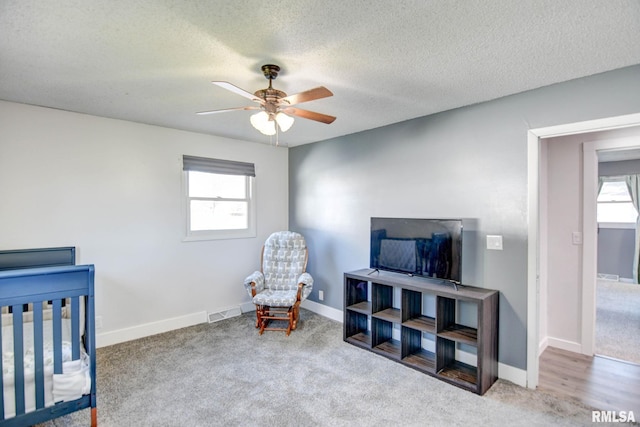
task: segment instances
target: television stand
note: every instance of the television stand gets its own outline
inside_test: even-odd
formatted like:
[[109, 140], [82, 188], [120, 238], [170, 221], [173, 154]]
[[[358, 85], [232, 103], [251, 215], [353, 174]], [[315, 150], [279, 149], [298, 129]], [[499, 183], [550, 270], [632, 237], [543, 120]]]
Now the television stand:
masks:
[[343, 338], [346, 342], [375, 353], [454, 385], [481, 395], [485, 393], [497, 379], [498, 369], [498, 318], [499, 292], [494, 290], [465, 286], [453, 290], [441, 285], [446, 281], [379, 270], [374, 277], [370, 268], [344, 273], [344, 311]]

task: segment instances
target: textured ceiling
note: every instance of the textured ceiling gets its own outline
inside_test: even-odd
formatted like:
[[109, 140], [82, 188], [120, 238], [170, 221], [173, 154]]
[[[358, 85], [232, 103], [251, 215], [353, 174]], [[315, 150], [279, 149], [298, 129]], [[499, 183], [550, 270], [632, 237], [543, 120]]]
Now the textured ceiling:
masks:
[[523, 0], [407, 1], [333, 0], [261, 1], [151, 0], [1, 0], [0, 5], [0, 99], [252, 141], [269, 143], [269, 139], [250, 127], [248, 110], [200, 117], [194, 112], [251, 105], [251, 101], [209, 83], [213, 80], [226, 80], [250, 92], [268, 86], [259, 66], [266, 63], [277, 63], [283, 69], [273, 86], [290, 94], [325, 85], [335, 96], [303, 104], [299, 107], [338, 117], [332, 125], [298, 119], [290, 131], [280, 135], [280, 143], [291, 146], [327, 139], [468, 105], [543, 86], [640, 63], [640, 0]]

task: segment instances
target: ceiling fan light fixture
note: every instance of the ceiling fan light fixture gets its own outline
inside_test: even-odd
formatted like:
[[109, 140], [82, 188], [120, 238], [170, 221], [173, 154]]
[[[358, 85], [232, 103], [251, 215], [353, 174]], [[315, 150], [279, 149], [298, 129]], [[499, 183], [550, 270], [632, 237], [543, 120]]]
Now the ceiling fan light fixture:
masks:
[[256, 114], [250, 115], [250, 122], [254, 128], [263, 134], [269, 136], [276, 135], [280, 132], [285, 132], [289, 130], [295, 121], [294, 116], [327, 124], [333, 123], [336, 117], [291, 106], [332, 96], [334, 94], [322, 85], [318, 87], [292, 95], [288, 95], [283, 91], [273, 88], [273, 82], [279, 74], [280, 67], [273, 64], [262, 65], [262, 70], [265, 77], [269, 82], [269, 87], [251, 93], [226, 81], [213, 81], [212, 83], [222, 88], [260, 104], [259, 106], [249, 106], [199, 112], [196, 114], [205, 115], [231, 111], [246, 110], [261, 110]]
[[275, 135], [276, 132], [275, 123], [264, 110], [260, 112], [250, 116], [250, 121], [252, 125], [255, 129], [268, 136]]
[[294, 122], [294, 118], [282, 112], [278, 112], [275, 117], [275, 119], [281, 131], [284, 132], [288, 131], [290, 129]]

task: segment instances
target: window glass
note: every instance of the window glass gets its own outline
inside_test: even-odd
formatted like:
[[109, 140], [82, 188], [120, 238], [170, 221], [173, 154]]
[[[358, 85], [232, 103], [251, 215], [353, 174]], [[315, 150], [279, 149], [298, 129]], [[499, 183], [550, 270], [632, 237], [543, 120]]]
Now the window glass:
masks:
[[186, 195], [185, 200], [187, 240], [198, 240], [255, 237], [255, 210], [252, 187], [254, 177], [242, 175], [229, 175], [189, 170], [185, 172], [186, 183], [185, 188]]
[[189, 197], [220, 198], [246, 198], [246, 177], [237, 175], [225, 175], [194, 171], [189, 171]]
[[622, 180], [617, 181], [612, 181], [604, 182], [597, 199], [597, 221], [600, 223], [635, 223], [638, 216], [638, 214], [633, 204], [626, 183]]
[[191, 231], [214, 230], [246, 229], [248, 227], [247, 202], [221, 201], [195, 200], [191, 200], [191, 212], [190, 225]]
[[622, 201], [627, 202], [631, 202], [631, 197], [628, 190], [626, 183], [623, 181], [612, 181], [608, 182], [604, 182], [597, 199], [598, 202], [614, 202], [612, 201], [620, 202]]

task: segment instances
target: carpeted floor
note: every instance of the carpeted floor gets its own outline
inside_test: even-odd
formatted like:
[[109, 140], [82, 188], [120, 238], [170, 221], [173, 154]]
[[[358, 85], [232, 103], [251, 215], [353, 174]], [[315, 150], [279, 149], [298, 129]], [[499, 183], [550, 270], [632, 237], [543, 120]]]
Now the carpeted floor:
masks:
[[[279, 332], [267, 332], [260, 337], [254, 327], [254, 314], [250, 313], [211, 324], [204, 324], [100, 349], [97, 354], [98, 417], [100, 426], [344, 426], [470, 426], [582, 426], [591, 424], [591, 409], [574, 401], [516, 386], [500, 379], [484, 396], [478, 396], [386, 359], [342, 341], [342, 324], [302, 309], [300, 326], [288, 337]], [[88, 425], [90, 416], [87, 409], [42, 425], [72, 427]]]
[[596, 354], [615, 358], [640, 364], [640, 285], [627, 283], [599, 280], [597, 284], [596, 319]]

